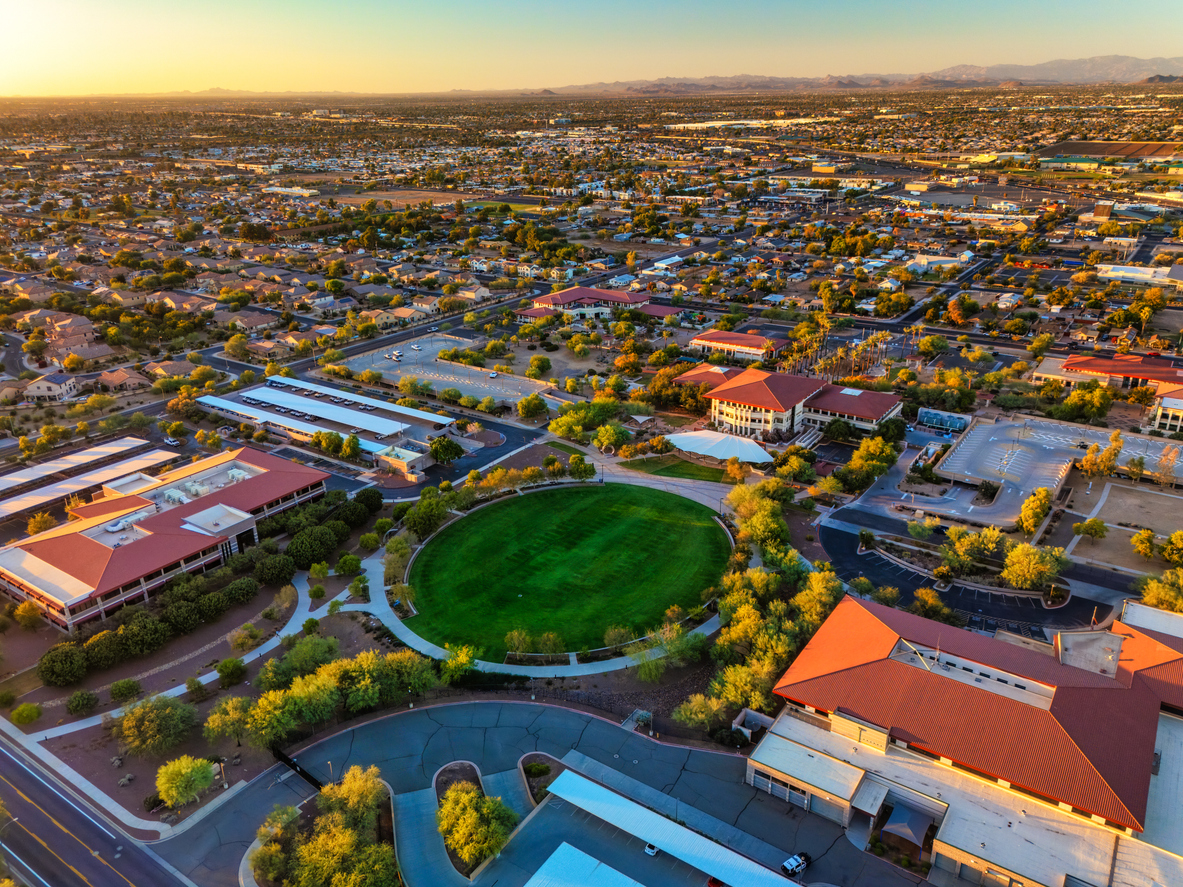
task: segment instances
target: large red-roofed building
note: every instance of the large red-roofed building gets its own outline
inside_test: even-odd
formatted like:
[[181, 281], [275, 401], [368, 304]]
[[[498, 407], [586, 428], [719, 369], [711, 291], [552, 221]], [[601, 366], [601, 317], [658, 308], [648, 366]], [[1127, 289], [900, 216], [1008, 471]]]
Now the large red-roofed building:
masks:
[[250, 448], [230, 450], [153, 477], [138, 472], [105, 484], [92, 502], [71, 508], [72, 521], [0, 549], [0, 592], [17, 601], [32, 600], [52, 624], [72, 633], [77, 626], [134, 602], [146, 601], [150, 594], [178, 575], [211, 569], [246, 547], [259, 543], [256, 521], [324, 495], [327, 473]]
[[[749, 759], [748, 783], [847, 826], [860, 817], [886, 821], [882, 808], [901, 808], [915, 842], [931, 848], [933, 866], [974, 883], [997, 883], [985, 878], [992, 869], [1005, 885], [1062, 885], [1066, 874], [1094, 884], [1092, 866], [1107, 872], [1115, 839], [1140, 835], [1138, 854], [1154, 857], [1156, 870], [1183, 877], [1182, 841], [1173, 821], [1178, 804], [1176, 774], [1183, 764], [1183, 616], [1133, 606], [1107, 630], [1060, 631], [1051, 644], [1001, 632], [992, 638], [849, 596], [841, 601], [774, 688], [788, 704]], [[1146, 873], [1138, 870], [1108, 883], [1179, 883], [1183, 880], [1140, 880]], [[1173, 775], [1165, 782], [1154, 782], [1160, 766]]]

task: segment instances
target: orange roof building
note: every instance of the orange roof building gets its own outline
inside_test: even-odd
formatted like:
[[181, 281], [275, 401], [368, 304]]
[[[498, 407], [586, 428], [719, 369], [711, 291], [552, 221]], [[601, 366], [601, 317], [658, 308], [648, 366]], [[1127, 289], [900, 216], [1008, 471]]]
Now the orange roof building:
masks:
[[[1067, 840], [1095, 842], [1102, 850], [1097, 867], [1108, 867], [1115, 835], [1144, 834], [1142, 841], [1167, 851], [1158, 864], [1183, 876], [1183, 838], [1162, 812], [1178, 809], [1177, 782], [1152, 782], [1165, 754], [1183, 740], [1183, 616], [1152, 611], [1152, 619], [1175, 620], [1170, 633], [1149, 627], [1145, 618], [1115, 621], [1108, 630], [1060, 631], [1051, 644], [1014, 635], [984, 636], [849, 596], [841, 601], [774, 688], [788, 704], [750, 759], [748, 782], [810, 808], [816, 795], [818, 811], [846, 825], [860, 813], [874, 818], [884, 803], [905, 807], [929, 825], [934, 854], [944, 853], [947, 872], [972, 864], [984, 876], [988, 863], [1021, 884], [1062, 884], [1065, 873], [1094, 884], [1086, 871], [1068, 867], [1053, 845]], [[969, 841], [985, 834], [996, 813], [1010, 820], [986, 841]], [[1047, 845], [1036, 852], [1041, 840], [1032, 827], [1047, 830]], [[1109, 883], [1152, 883], [1131, 875]]]
[[143, 601], [175, 576], [217, 567], [233, 554], [258, 542], [256, 521], [323, 495], [328, 474], [251, 448], [229, 450], [153, 477], [137, 472], [106, 484], [91, 503], [72, 508], [70, 522], [0, 549], [0, 592], [17, 601], [32, 600], [52, 624], [72, 633], [76, 627], [130, 603]]

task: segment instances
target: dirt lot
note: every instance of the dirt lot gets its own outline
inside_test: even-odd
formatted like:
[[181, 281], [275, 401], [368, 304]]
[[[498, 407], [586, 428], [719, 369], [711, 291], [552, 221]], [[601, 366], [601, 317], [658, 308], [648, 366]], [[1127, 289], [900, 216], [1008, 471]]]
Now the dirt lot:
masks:
[[457, 200], [472, 200], [479, 199], [479, 195], [466, 192], [444, 192], [409, 189], [398, 189], [387, 191], [367, 191], [354, 194], [342, 194], [336, 198], [339, 203], [359, 206], [370, 199], [376, 200], [380, 208], [387, 199], [393, 204], [396, 210], [427, 201], [437, 204], [451, 205]]

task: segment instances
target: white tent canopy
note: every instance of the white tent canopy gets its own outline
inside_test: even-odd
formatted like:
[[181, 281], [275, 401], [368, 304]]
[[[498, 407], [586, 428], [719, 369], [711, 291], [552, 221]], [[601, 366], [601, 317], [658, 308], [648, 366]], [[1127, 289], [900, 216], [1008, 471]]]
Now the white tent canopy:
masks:
[[689, 453], [711, 457], [723, 461], [736, 457], [742, 462], [761, 464], [772, 462], [772, 458], [757, 442], [739, 436], [706, 430], [668, 435], [666, 439], [677, 449]]

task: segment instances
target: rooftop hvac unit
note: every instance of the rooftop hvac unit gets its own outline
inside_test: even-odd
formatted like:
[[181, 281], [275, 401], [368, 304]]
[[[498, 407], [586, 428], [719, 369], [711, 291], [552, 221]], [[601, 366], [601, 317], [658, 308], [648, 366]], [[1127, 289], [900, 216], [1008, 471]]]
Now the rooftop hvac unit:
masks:
[[236, 469], [230, 469], [227, 474], [228, 482], [235, 483], [248, 479], [248, 476], [246, 472], [240, 469], [234, 468]]
[[188, 503], [190, 500], [179, 490], [172, 489], [165, 492], [165, 500], [168, 504], [175, 505]]
[[185, 484], [185, 488], [188, 493], [195, 498], [208, 494], [209, 490], [209, 486], [204, 483], [196, 481], [190, 481]]

